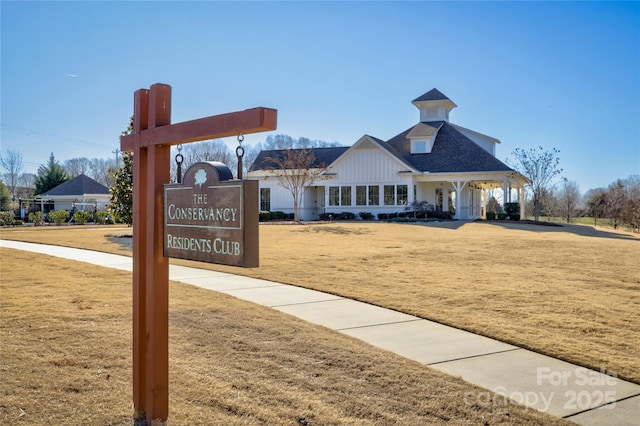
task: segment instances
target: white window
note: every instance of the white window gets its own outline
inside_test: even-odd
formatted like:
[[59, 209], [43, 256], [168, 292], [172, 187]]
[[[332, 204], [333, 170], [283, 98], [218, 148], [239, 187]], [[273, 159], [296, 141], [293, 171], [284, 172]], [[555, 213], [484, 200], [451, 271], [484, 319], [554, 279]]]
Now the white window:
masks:
[[263, 211], [270, 211], [270, 188], [260, 188], [260, 210]]
[[395, 186], [393, 185], [384, 185], [384, 205], [395, 205], [396, 203], [395, 190]]
[[340, 204], [343, 206], [351, 206], [351, 186], [343, 186], [341, 187], [341, 191]]
[[379, 186], [369, 186], [368, 189], [368, 205], [379, 205]]
[[338, 205], [346, 206], [351, 206], [352, 202], [351, 196], [352, 190], [352, 186], [341, 186], [343, 187], [335, 186], [331, 186], [329, 189], [329, 206], [340, 206]]
[[397, 191], [396, 189], [397, 197], [397, 204], [400, 205], [407, 205], [408, 203], [408, 185], [397, 185]]
[[426, 153], [427, 151], [427, 141], [423, 140], [413, 141], [413, 153]]
[[356, 186], [356, 205], [360, 206], [361, 205], [366, 205], [367, 199], [367, 187], [365, 186]]
[[330, 187], [329, 188], [329, 205], [332, 206], [338, 206], [339, 204], [340, 191], [340, 187], [336, 186], [332, 186]]

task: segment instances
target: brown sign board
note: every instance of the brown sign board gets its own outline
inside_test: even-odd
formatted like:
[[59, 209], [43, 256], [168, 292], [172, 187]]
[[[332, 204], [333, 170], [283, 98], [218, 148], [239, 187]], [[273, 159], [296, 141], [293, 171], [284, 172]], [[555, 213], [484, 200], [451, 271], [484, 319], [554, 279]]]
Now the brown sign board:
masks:
[[227, 166], [218, 162], [200, 162], [192, 165], [185, 173], [181, 184], [164, 184], [164, 256], [220, 264], [245, 267], [257, 267], [259, 263], [258, 242], [258, 181], [234, 180], [231, 172]]

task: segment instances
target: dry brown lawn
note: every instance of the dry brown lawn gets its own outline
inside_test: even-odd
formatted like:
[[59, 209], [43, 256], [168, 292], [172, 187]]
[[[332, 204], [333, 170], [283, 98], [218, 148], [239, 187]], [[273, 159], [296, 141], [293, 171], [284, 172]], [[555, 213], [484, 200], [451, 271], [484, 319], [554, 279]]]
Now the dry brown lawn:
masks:
[[[514, 424], [529, 425], [569, 424], [544, 414], [512, 405], [470, 405], [465, 397], [486, 391], [413, 362], [287, 315], [224, 295], [172, 281], [170, 288], [170, 424], [183, 425], [297, 424], [320, 425]], [[132, 425], [131, 377], [131, 277], [129, 273], [16, 250], [0, 249], [1, 264], [0, 379], [0, 425]]]
[[[597, 370], [603, 369], [640, 384], [640, 238], [632, 234], [577, 225], [550, 227], [538, 225], [452, 222], [423, 225], [351, 222], [292, 225], [260, 225], [260, 268], [244, 269], [175, 260], [183, 263], [312, 288], [394, 309], [492, 337]], [[127, 230], [32, 229], [3, 230], [1, 237], [61, 244], [129, 254], [128, 239], [108, 239], [105, 234], [127, 233]]]

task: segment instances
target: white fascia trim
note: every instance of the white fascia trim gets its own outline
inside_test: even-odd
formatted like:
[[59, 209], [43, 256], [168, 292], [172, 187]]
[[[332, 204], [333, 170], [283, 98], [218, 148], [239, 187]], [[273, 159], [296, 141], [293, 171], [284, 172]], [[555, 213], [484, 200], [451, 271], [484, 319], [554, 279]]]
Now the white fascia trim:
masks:
[[[270, 177], [276, 177], [284, 175], [286, 173], [282, 173], [280, 169], [271, 169], [269, 170], [262, 170], [250, 172], [245, 173], [244, 177], [250, 180], [258, 180]], [[319, 171], [323, 169], [313, 168], [308, 170], [311, 173]], [[322, 175], [319, 172], [318, 175]]]
[[531, 183], [531, 181], [517, 171], [496, 171], [492, 172], [469, 172], [447, 173], [428, 173], [428, 172], [418, 175], [430, 178], [425, 181], [456, 181], [460, 180], [475, 181], [492, 180], [501, 181], [508, 180], [516, 182], [522, 185], [527, 185]]
[[457, 104], [451, 100], [447, 98], [448, 99], [432, 100], [413, 101], [412, 104], [418, 108], [418, 109], [432, 107], [443, 107], [448, 108], [449, 111], [457, 107]]
[[411, 170], [412, 172], [419, 173], [419, 171], [411, 166], [410, 164], [406, 163], [394, 155], [386, 149], [380, 145], [377, 141], [370, 136], [365, 134], [353, 145], [332, 163], [327, 167], [328, 170], [332, 168], [345, 158], [358, 146], [368, 141], [372, 143], [381, 151], [392, 159], [397, 163], [402, 166]]

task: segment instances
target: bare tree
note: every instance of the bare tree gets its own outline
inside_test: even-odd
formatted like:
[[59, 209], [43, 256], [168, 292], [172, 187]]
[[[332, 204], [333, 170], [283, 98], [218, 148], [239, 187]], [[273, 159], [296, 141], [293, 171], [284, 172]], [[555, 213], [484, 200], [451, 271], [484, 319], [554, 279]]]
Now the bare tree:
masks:
[[262, 149], [267, 150], [301, 149], [332, 147], [338, 147], [343, 146], [338, 142], [328, 142], [320, 140], [314, 140], [304, 137], [294, 138], [288, 135], [279, 134], [275, 135], [269, 135], [262, 146]]
[[640, 175], [633, 175], [623, 181], [625, 192], [625, 200], [624, 198], [622, 213], [620, 218], [625, 224], [629, 225], [632, 229], [637, 231], [640, 227]]
[[110, 187], [112, 183], [112, 177], [109, 171], [111, 169], [116, 169], [116, 164], [115, 159], [108, 157], [110, 158], [94, 158], [90, 160], [89, 165], [89, 169], [87, 175], [98, 182], [108, 187]]
[[568, 224], [575, 218], [580, 207], [581, 196], [577, 182], [564, 179], [562, 186], [556, 198], [556, 204], [559, 215], [565, 219]]
[[109, 169], [116, 168], [116, 163], [114, 158], [92, 158], [80, 157], [67, 160], [63, 163], [63, 167], [67, 175], [72, 178], [83, 174], [108, 187], [110, 187], [112, 183], [112, 178]]
[[540, 206], [540, 216], [547, 216], [549, 222], [552, 217], [556, 215], [558, 210], [558, 199], [555, 192], [555, 187], [552, 187], [547, 190], [542, 191], [539, 204]]
[[2, 168], [2, 176], [4, 180], [8, 185], [8, 188], [13, 200], [15, 200], [17, 182], [19, 177], [23, 170], [23, 162], [21, 153], [15, 150], [9, 149], [6, 150], [4, 155], [0, 155], [0, 165]]
[[17, 181], [17, 185], [23, 187], [34, 187], [35, 183], [36, 174], [32, 173], [21, 173]]
[[281, 185], [290, 192], [293, 198], [294, 210], [294, 222], [300, 222], [300, 204], [307, 188], [317, 181], [326, 178], [322, 175], [327, 169], [328, 164], [317, 164], [315, 155], [313, 149], [304, 149], [291, 149], [275, 151], [272, 156], [266, 158], [266, 161], [272, 164], [270, 168]]
[[625, 187], [622, 181], [619, 178], [617, 181], [609, 186], [606, 196], [606, 216], [613, 221], [614, 228], [617, 228], [622, 218], [626, 199]]
[[249, 170], [261, 151], [263, 150], [261, 142], [253, 146], [249, 145], [244, 146], [245, 151], [243, 159], [243, 172], [246, 174]]
[[88, 175], [90, 167], [91, 160], [85, 157], [81, 157], [79, 158], [74, 158], [64, 161], [63, 166], [66, 172], [70, 177], [74, 177], [78, 176], [82, 174]]
[[269, 135], [266, 139], [263, 145], [263, 150], [279, 150], [292, 149], [296, 148], [296, 140], [290, 136], [281, 134], [275, 135]]
[[538, 221], [545, 197], [549, 194], [553, 186], [553, 179], [563, 171], [559, 166], [559, 158], [556, 156], [561, 152], [554, 147], [551, 151], [547, 151], [540, 147], [527, 150], [517, 148], [512, 152], [513, 162], [508, 162], [519, 172], [531, 180], [530, 188], [533, 196], [534, 212], [534, 219]]
[[[181, 167], [183, 175], [188, 167], [198, 162], [205, 161], [218, 161], [223, 163], [229, 167], [234, 172], [237, 168], [237, 161], [236, 157], [227, 146], [223, 140], [218, 139], [216, 140], [199, 142], [183, 145], [180, 152], [184, 159]], [[177, 173], [177, 163], [172, 160], [171, 165], [171, 172], [172, 180], [176, 181]], [[173, 159], [178, 153], [178, 147], [172, 147]]]
[[218, 161], [223, 163], [229, 165], [235, 157], [227, 146], [223, 140], [218, 139], [218, 140], [207, 141], [185, 145], [183, 152], [186, 163], [191, 164], [201, 161]]
[[597, 218], [602, 217], [610, 219], [615, 229], [622, 224], [629, 226], [632, 230], [637, 231], [640, 229], [640, 175], [632, 175], [625, 179], [618, 179], [607, 188], [599, 188], [588, 191], [585, 197], [586, 210], [594, 217], [594, 224], [597, 224]]
[[634, 231], [638, 232], [640, 229], [640, 187], [632, 187], [628, 189], [627, 194], [628, 194], [622, 218], [622, 220], [630, 226]]
[[603, 218], [606, 212], [606, 205], [607, 191], [603, 188], [597, 188], [588, 191], [585, 195], [585, 206], [588, 213], [593, 216], [594, 220], [594, 226], [597, 226], [597, 218]]

